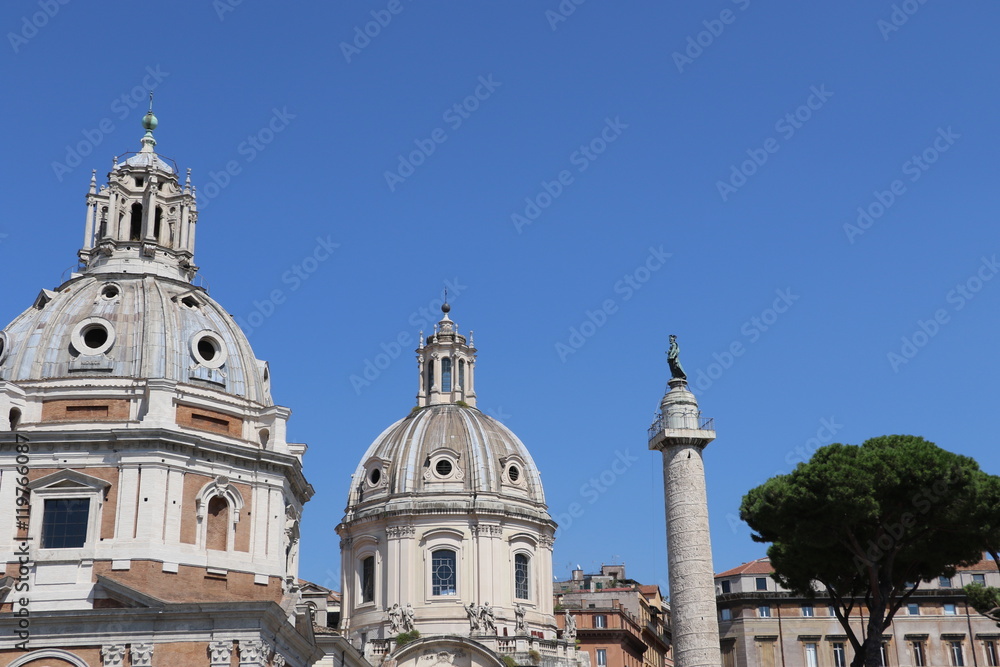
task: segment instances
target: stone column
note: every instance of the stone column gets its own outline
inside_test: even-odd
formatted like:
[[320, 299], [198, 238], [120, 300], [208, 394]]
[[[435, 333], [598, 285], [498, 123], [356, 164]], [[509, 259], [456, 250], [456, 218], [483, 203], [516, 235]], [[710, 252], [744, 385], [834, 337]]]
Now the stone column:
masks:
[[661, 403], [661, 414], [650, 431], [649, 448], [662, 451], [664, 481], [670, 596], [674, 650], [674, 664], [678, 667], [720, 667], [721, 663], [713, 568], [708, 516], [706, 486], [702, 453], [705, 446], [715, 438], [714, 430], [703, 428], [696, 400], [683, 379], [673, 378], [669, 383], [671, 388]]

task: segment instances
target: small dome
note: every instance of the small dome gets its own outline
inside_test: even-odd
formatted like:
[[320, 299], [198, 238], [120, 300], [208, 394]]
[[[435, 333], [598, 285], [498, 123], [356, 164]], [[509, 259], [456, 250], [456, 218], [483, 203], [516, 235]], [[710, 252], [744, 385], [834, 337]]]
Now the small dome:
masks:
[[121, 168], [125, 166], [141, 169], [145, 169], [152, 167], [171, 174], [175, 173], [174, 167], [156, 154], [151, 152], [140, 152], [134, 154], [127, 158], [124, 162], [118, 163], [117, 168]]
[[17, 382], [57, 378], [117, 377], [141, 379], [162, 378], [212, 388], [266, 405], [272, 405], [265, 363], [257, 361], [245, 335], [229, 314], [203, 291], [185, 282], [150, 276], [121, 274], [84, 275], [71, 280], [53, 292], [43, 290], [33, 306], [21, 314], [3, 330], [0, 357], [0, 379]]
[[538, 471], [524, 444], [504, 425], [474, 408], [455, 404], [440, 404], [417, 409], [385, 430], [368, 449], [356, 471], [347, 509], [372, 501], [385, 502], [395, 496], [433, 495], [436, 499], [451, 494], [467, 495], [474, 494], [480, 499], [517, 500], [538, 505], [544, 510], [544, 495]]

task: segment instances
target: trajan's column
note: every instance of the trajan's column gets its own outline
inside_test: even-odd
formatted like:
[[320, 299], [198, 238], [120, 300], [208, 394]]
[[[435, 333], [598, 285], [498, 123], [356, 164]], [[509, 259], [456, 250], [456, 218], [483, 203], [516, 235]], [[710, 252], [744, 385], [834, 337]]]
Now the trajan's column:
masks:
[[670, 596], [675, 666], [680, 667], [720, 667], [721, 662], [704, 465], [702, 454], [704, 447], [715, 438], [714, 423], [701, 417], [695, 396], [689, 391], [685, 375], [678, 358], [679, 350], [675, 336], [671, 335], [668, 358], [671, 374], [668, 390], [661, 401], [660, 412], [649, 430], [649, 449], [662, 451], [664, 482]]

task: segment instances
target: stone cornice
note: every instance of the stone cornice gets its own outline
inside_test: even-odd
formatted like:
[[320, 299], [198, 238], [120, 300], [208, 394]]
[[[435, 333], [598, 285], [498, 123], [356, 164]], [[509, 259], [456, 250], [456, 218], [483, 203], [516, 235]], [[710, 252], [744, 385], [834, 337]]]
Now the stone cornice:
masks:
[[[199, 436], [167, 429], [136, 429], [44, 431], [24, 431], [32, 448], [49, 445], [54, 445], [64, 451], [78, 448], [93, 452], [107, 450], [119, 452], [164, 449], [203, 459], [209, 456], [231, 457], [234, 465], [244, 466], [248, 469], [265, 469], [285, 477], [296, 496], [303, 504], [314, 495], [314, 489], [306, 480], [302, 472], [302, 467], [297, 457], [248, 445], [218, 441]], [[0, 433], [0, 452], [12, 450], [16, 442], [16, 434], [12, 432]]]

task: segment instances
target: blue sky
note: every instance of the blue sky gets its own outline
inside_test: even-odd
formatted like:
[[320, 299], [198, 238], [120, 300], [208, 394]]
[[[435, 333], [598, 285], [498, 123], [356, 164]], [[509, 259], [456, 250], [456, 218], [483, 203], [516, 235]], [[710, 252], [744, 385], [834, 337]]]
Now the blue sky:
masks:
[[1000, 474], [995, 431], [1000, 313], [997, 128], [1000, 5], [982, 0], [845, 0], [839, 3], [532, 1], [273, 3], [254, 1], [119, 3], [99, 10], [79, 0], [15, 1], [0, 7], [4, 101], [1, 243], [5, 279], [0, 311], [9, 322], [73, 265], [83, 234], [85, 193], [92, 168], [105, 175], [115, 154], [138, 149], [147, 88], [155, 88], [158, 151], [192, 170], [201, 208], [196, 259], [213, 296], [245, 324], [258, 357], [271, 362], [275, 399], [293, 409], [289, 438], [309, 444], [305, 473], [317, 490], [304, 519], [302, 577], [339, 588], [337, 521], [345, 504], [350, 474], [371, 440], [413, 406], [417, 382], [412, 344], [447, 284], [461, 331], [476, 330], [479, 404], [522, 437], [542, 471], [551, 512], [563, 525], [555, 549], [555, 573], [624, 560], [631, 577], [665, 586], [666, 566], [659, 454], [647, 452], [645, 433], [665, 388], [667, 334], [678, 334], [685, 368], [719, 436], [705, 451], [716, 570], [720, 571], [764, 554], [735, 517], [742, 494], [823, 444], [891, 433], [918, 433]]

